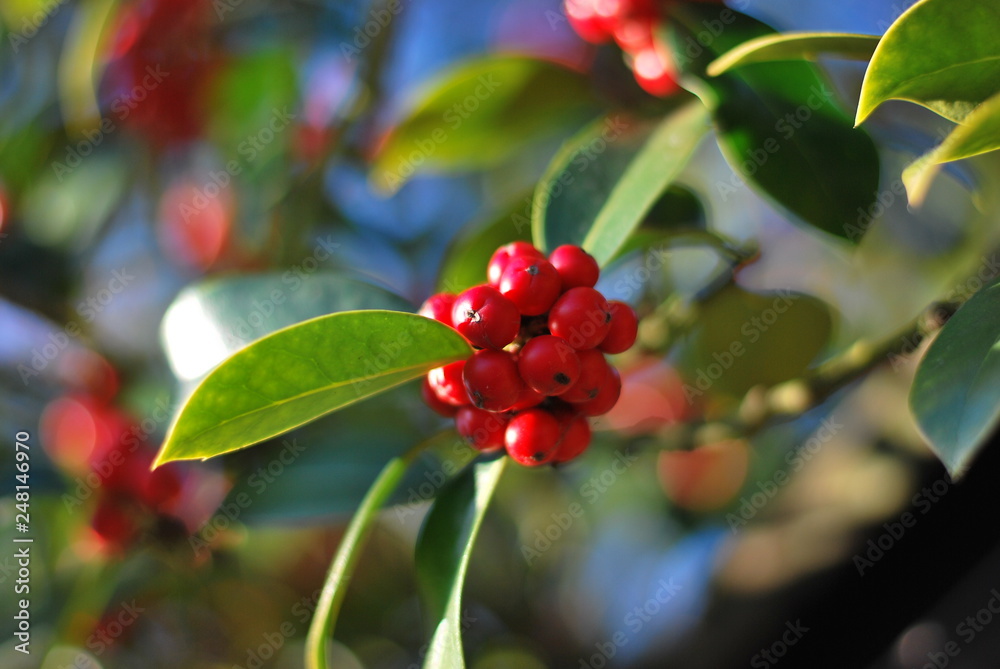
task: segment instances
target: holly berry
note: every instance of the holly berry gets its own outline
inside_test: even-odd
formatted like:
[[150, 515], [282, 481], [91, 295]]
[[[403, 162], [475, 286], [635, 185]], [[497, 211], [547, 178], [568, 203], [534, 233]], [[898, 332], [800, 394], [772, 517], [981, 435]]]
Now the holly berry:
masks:
[[661, 97], [665, 97], [679, 90], [673, 66], [661, 52], [655, 46], [650, 45], [635, 53], [633, 61], [633, 72], [637, 82], [644, 90], [653, 95]]
[[510, 259], [501, 277], [499, 288], [500, 292], [515, 304], [522, 315], [527, 316], [541, 315], [549, 309], [560, 294], [561, 282], [560, 276], [555, 267], [543, 258], [534, 258], [519, 256]]
[[519, 353], [518, 368], [520, 375], [527, 385], [540, 394], [548, 396], [560, 395], [570, 389], [580, 376], [581, 370], [580, 360], [575, 350], [564, 339], [550, 335], [542, 335], [529, 340]]
[[[638, 323], [634, 310], [623, 302], [609, 302], [594, 288], [600, 275], [597, 260], [577, 246], [560, 246], [547, 257], [528, 242], [515, 242], [498, 248], [488, 266], [489, 284], [477, 285], [455, 296], [443, 292], [429, 297], [420, 308], [420, 314], [451, 325], [477, 349], [469, 358], [430, 370], [420, 389], [426, 403], [438, 414], [455, 417], [456, 428], [473, 449], [486, 452], [504, 449], [511, 458], [527, 466], [570, 461], [585, 451], [592, 438], [587, 416], [603, 415], [613, 407], [621, 392], [621, 379], [603, 354], [624, 352], [635, 340]], [[618, 2], [639, 4], [641, 0], [593, 0], [605, 8]]]
[[456, 418], [456, 430], [475, 449], [484, 452], [489, 452], [503, 449], [505, 430], [511, 418], [507, 415], [483, 410], [469, 406], [459, 408]]
[[583, 453], [589, 445], [591, 440], [591, 429], [585, 416], [571, 409], [560, 412], [557, 416], [562, 427], [562, 437], [554, 456], [553, 461], [557, 463], [567, 462], [574, 459]]
[[457, 297], [453, 294], [447, 293], [438, 293], [428, 298], [420, 307], [417, 314], [433, 319], [450, 326], [452, 325], [452, 309]]
[[428, 377], [424, 377], [421, 387], [421, 394], [424, 401], [431, 409], [440, 415], [446, 417], [451, 417], [455, 416], [458, 410], [458, 406], [442, 400], [432, 386]]
[[517, 364], [509, 352], [484, 349], [475, 353], [465, 364], [463, 375], [465, 387], [472, 402], [477, 408], [498, 412], [507, 410], [520, 398], [524, 384], [518, 372]]
[[551, 412], [538, 408], [534, 408], [516, 414], [509, 422], [505, 432], [505, 444], [507, 452], [515, 461], [527, 466], [538, 466], [551, 461], [555, 455], [562, 432], [558, 419]]
[[461, 406], [471, 404], [463, 380], [463, 371], [467, 361], [461, 360], [444, 366], [433, 369], [428, 373], [427, 380], [429, 386], [440, 402], [453, 406]]
[[487, 267], [487, 278], [490, 285], [498, 288], [503, 273], [509, 261], [516, 257], [531, 257], [543, 259], [546, 257], [530, 243], [525, 241], [515, 241], [500, 247], [492, 255]]
[[481, 285], [466, 290], [457, 297], [453, 305], [452, 316], [453, 327], [474, 346], [482, 348], [502, 349], [513, 341], [520, 328], [520, 314], [514, 303], [491, 286]]
[[611, 300], [609, 304], [611, 313], [611, 326], [608, 333], [599, 346], [602, 351], [613, 354], [621, 353], [629, 349], [635, 343], [638, 327], [638, 318], [634, 310], [628, 305], [619, 301]]
[[613, 367], [609, 366], [609, 374], [593, 399], [576, 404], [575, 407], [584, 415], [593, 417], [605, 414], [613, 408], [621, 393], [621, 381], [619, 372]]
[[589, 401], [595, 398], [604, 384], [609, 372], [610, 367], [602, 353], [597, 349], [589, 349], [577, 352], [581, 365], [581, 372], [577, 382], [562, 395], [563, 400], [576, 403]]
[[597, 291], [592, 288], [582, 287], [575, 287], [564, 293], [555, 303], [549, 313], [548, 325], [552, 334], [566, 339], [573, 348], [580, 350], [593, 348], [599, 345], [610, 330], [611, 312], [607, 300]]
[[571, 245], [563, 245], [556, 248], [549, 256], [549, 261], [556, 269], [560, 277], [563, 292], [575, 287], [593, 287], [597, 282], [599, 275], [599, 267], [595, 258], [579, 247]]

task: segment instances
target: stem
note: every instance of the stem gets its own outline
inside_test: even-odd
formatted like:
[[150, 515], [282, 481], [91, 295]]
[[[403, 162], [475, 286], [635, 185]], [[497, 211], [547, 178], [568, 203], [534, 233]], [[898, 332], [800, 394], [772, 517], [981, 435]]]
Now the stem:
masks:
[[307, 669], [327, 669], [326, 652], [326, 641], [332, 631], [347, 590], [347, 586], [368, 536], [372, 530], [377, 513], [398, 485], [409, 466], [417, 456], [430, 442], [425, 441], [387, 463], [365, 496], [348, 526], [330, 566], [306, 640], [305, 665]]

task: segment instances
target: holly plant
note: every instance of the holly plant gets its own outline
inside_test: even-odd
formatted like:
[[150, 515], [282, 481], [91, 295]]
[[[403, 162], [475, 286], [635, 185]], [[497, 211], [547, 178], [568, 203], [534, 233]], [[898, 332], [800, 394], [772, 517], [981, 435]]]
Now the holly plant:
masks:
[[[467, 458], [434, 493], [414, 554], [431, 627], [424, 667], [464, 667], [460, 600], [472, 549], [491, 498], [512, 462], [553, 477], [617, 438], [601, 418], [615, 407], [623, 386], [615, 363], [639, 352], [673, 359], [683, 382], [685, 421], [692, 425], [722, 424], [738, 438], [803, 414], [897, 357], [919, 349], [923, 355], [910, 392], [910, 409], [932, 448], [955, 478], [966, 470], [1000, 416], [1000, 283], [992, 279], [972, 294], [943, 296], [892, 333], [836, 337], [837, 316], [823, 300], [806, 293], [753, 291], [739, 280], [773, 250], [751, 237], [735, 238], [713, 214], [730, 193], [747, 186], [801, 233], [848, 257], [866, 244], [887, 198], [906, 197], [912, 210], [932, 206], [945, 173], [974, 174], [966, 195], [974, 208], [987, 209], [988, 187], [969, 158], [1000, 147], [1000, 6], [978, 0], [920, 0], [898, 18], [882, 36], [832, 33], [783, 33], [718, 2], [566, 0], [566, 18], [584, 40], [614, 41], [645, 94], [632, 105], [611, 105], [585, 73], [548, 60], [500, 54], [466, 61], [422, 89], [371, 159], [370, 182], [393, 193], [418, 171], [455, 172], [489, 169], [543, 145], [553, 129], [576, 123], [576, 132], [554, 153], [532, 192], [486, 223], [462, 231], [446, 255], [437, 292], [414, 313], [402, 300], [371, 284], [351, 283], [325, 311], [302, 309], [293, 321], [271, 318], [265, 336], [205, 354], [212, 369], [191, 387], [155, 463], [214, 457], [244, 449], [406, 383], [421, 383], [426, 406], [455, 425], [390, 458], [360, 503], [334, 557], [309, 632], [305, 660], [311, 669], [327, 667], [325, 650], [349, 581], [380, 509], [389, 504], [412, 462], [458, 439]], [[904, 166], [885, 159], [888, 134], [911, 109], [890, 99], [923, 106], [954, 125], [940, 143]], [[164, 327], [168, 355], [176, 355], [183, 315], [240, 300], [236, 288], [224, 280], [185, 292], [168, 315]], [[814, 59], [869, 61], [856, 109], [834, 88]], [[677, 248], [704, 250], [707, 256], [691, 290], [681, 291], [665, 279]], [[713, 142], [734, 172], [708, 185], [690, 170], [689, 161]], [[975, 271], [968, 258], [950, 264], [953, 278]]]

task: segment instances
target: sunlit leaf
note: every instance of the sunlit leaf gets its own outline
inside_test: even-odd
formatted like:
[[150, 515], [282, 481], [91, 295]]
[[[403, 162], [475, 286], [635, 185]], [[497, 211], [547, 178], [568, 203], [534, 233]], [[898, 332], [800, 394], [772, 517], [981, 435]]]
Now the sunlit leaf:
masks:
[[873, 55], [862, 86], [856, 121], [859, 125], [882, 103], [891, 99], [907, 100], [924, 106], [953, 121], [960, 122], [978, 105], [1000, 90], [1000, 8], [1000, 4], [978, 0], [921, 0], [904, 12], [887, 30]]
[[440, 323], [417, 315], [390, 311], [370, 310], [338, 313], [313, 319], [272, 333], [237, 352], [212, 371], [193, 392], [177, 416], [158, 455], [157, 464], [174, 460], [207, 458], [248, 446], [303, 424], [332, 411], [413, 379], [433, 368], [470, 355], [470, 346], [456, 331]]
[[752, 63], [780, 60], [806, 59], [811, 60], [821, 55], [830, 55], [847, 59], [866, 60], [870, 58], [879, 41], [879, 37], [871, 35], [822, 32], [790, 32], [763, 36], [749, 40], [727, 52], [712, 62], [707, 69], [709, 76], [716, 76], [733, 68]]
[[906, 186], [910, 203], [919, 206], [924, 200], [934, 178], [939, 171], [941, 164], [1000, 149], [1000, 94], [996, 94], [978, 107], [966, 117], [965, 121], [953, 130], [940, 145], [920, 158], [905, 169], [903, 173], [903, 181]]

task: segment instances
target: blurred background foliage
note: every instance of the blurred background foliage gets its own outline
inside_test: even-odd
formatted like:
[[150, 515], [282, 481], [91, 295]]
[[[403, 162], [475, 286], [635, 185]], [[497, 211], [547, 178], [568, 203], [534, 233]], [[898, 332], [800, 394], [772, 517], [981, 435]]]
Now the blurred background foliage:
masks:
[[[416, 383], [338, 413], [278, 440], [216, 461], [145, 471], [189, 385], [230, 352], [275, 328], [335, 310], [378, 307], [411, 310], [439, 287], [455, 290], [481, 278], [489, 253], [498, 243], [530, 236], [531, 192], [560, 144], [602, 113], [660, 114], [671, 106], [642, 92], [612, 47], [593, 47], [575, 36], [556, 0], [449, 0], [389, 3], [246, 0], [1, 0], [0, 5], [0, 399], [4, 480], [14, 477], [11, 436], [26, 429], [32, 443], [32, 656], [16, 653], [8, 617], [0, 653], [3, 667], [295, 667], [327, 563], [349, 515], [385, 460], [424, 438], [438, 441], [403, 486], [368, 547], [337, 627], [333, 667], [417, 667], [424, 640], [412, 564], [413, 543], [430, 498], [470, 454], [421, 404]], [[789, 420], [758, 424], [760, 383], [782, 382], [860, 342], [889, 338], [936, 301], [963, 300], [997, 272], [996, 163], [990, 156], [946, 170], [923, 208], [911, 211], [896, 183], [902, 167], [939, 141], [945, 122], [912, 104], [888, 103], [867, 124], [882, 157], [881, 187], [871, 210], [857, 212], [865, 236], [855, 250], [798, 226], [734, 176], [715, 142], [705, 141], [629, 247], [607, 268], [600, 289], [648, 313], [637, 351], [622, 356], [623, 398], [580, 463], [551, 473], [510, 470], [474, 552], [466, 594], [468, 663], [474, 669], [553, 667], [771, 666], [761, 658], [797, 620], [807, 629], [783, 665], [917, 667], [957, 637], [962, 651], [948, 666], [990, 666], [1000, 655], [995, 635], [955, 637], [955, 625], [984, 606], [999, 579], [989, 507], [994, 448], [961, 485], [953, 485], [929, 453], [905, 407], [916, 358], [903, 347], [881, 368], [799, 416], [794, 388], [788, 393]], [[508, 67], [523, 88], [510, 104], [461, 119], [464, 131], [424, 152], [427, 168], [405, 175], [408, 143], [427, 138], [447, 108], [409, 114], [416, 96], [449, 69], [488, 54], [513, 54]], [[909, 2], [748, 0], [731, 5], [778, 28], [882, 33]], [[738, 284], [698, 300], [729, 269], [724, 251], [697, 242], [706, 227], [761, 256], [738, 271]], [[684, 393], [733, 341], [766, 339], [692, 401]], [[854, 109], [864, 63], [823, 62], [847, 110]], [[795, 310], [773, 330], [745, 324], [773, 300], [768, 291], [793, 291]], [[918, 520], [874, 562], [868, 540], [880, 541], [906, 511]], [[654, 253], [661, 231], [678, 227], [692, 238]], [[14, 534], [13, 500], [0, 505], [3, 544]], [[6, 548], [0, 564], [5, 603], [13, 587], [12, 558]], [[119, 451], [128, 462], [107, 476], [98, 467]]]

